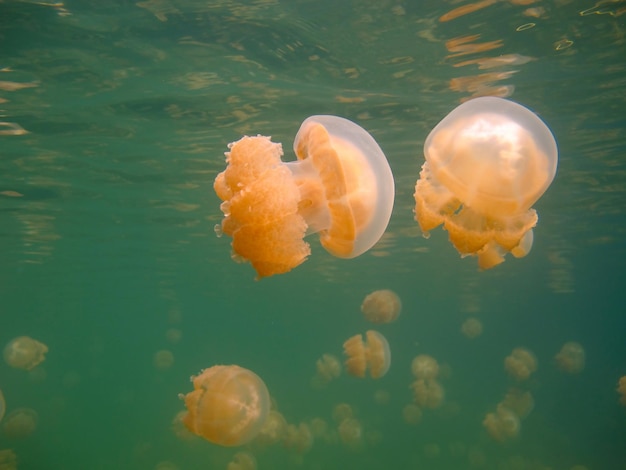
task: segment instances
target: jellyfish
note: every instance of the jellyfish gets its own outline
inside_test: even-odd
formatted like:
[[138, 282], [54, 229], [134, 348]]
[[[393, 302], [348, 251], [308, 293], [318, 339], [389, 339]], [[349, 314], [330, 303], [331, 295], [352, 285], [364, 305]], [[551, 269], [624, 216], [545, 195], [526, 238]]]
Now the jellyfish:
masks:
[[534, 408], [534, 399], [532, 395], [529, 391], [524, 391], [518, 388], [511, 388], [507, 393], [501, 403], [503, 406], [512, 411], [521, 419], [525, 419]]
[[345, 419], [354, 417], [354, 411], [352, 407], [347, 403], [339, 403], [334, 406], [332, 413], [333, 420], [337, 423], [339, 423]]
[[422, 416], [422, 411], [420, 407], [414, 404], [408, 404], [403, 407], [402, 414], [403, 418], [406, 423], [410, 425], [414, 425], [418, 424], [421, 420]]
[[440, 122], [429, 134], [424, 145], [425, 162], [415, 187], [416, 218], [425, 237], [429, 236], [430, 231], [442, 224], [447, 231], [451, 242], [462, 256], [476, 255], [480, 269], [488, 269], [503, 262], [506, 252], [518, 258], [527, 255], [533, 245], [533, 230], [538, 220], [537, 212], [531, 207], [549, 187], [556, 173], [558, 154], [556, 142], [547, 125], [526, 107], [511, 101], [494, 97], [480, 97], [461, 104]]
[[342, 444], [350, 450], [356, 451], [361, 449], [363, 438], [363, 429], [359, 420], [352, 417], [351, 418], [347, 418], [340, 422], [338, 429], [339, 436]]
[[34, 339], [27, 336], [21, 336], [13, 339], [4, 347], [4, 358], [6, 363], [12, 367], [27, 370], [31, 370], [45, 360], [45, 355], [48, 351], [48, 347], [44, 344]]
[[220, 207], [225, 216], [217, 230], [232, 237], [232, 247], [236, 258], [249, 261], [255, 269], [259, 278], [287, 272], [304, 262], [310, 254], [310, 245], [303, 240], [306, 235], [318, 233], [323, 247], [334, 256], [342, 258], [354, 258], [370, 249], [382, 236], [387, 226], [393, 206], [394, 194], [394, 180], [386, 157], [372, 136], [354, 122], [335, 116], [311, 116], [303, 122], [295, 138], [294, 149], [298, 161], [282, 163], [282, 146], [263, 136], [247, 136], [229, 145], [230, 151], [226, 153], [228, 167], [215, 178], [214, 188], [222, 203]]
[[477, 318], [471, 317], [464, 321], [461, 327], [461, 331], [466, 337], [470, 339], [474, 339], [482, 334], [483, 326], [481, 322]]
[[496, 406], [496, 411], [488, 413], [483, 421], [483, 425], [489, 434], [493, 439], [501, 442], [512, 439], [518, 436], [519, 434], [521, 424], [518, 416], [512, 411], [502, 404]]
[[585, 368], [585, 350], [578, 342], [566, 342], [555, 356], [555, 361], [556, 365], [560, 370], [569, 374], [578, 374]]
[[366, 319], [373, 323], [390, 323], [395, 321], [398, 317], [401, 311], [402, 305], [399, 296], [391, 290], [387, 289], [374, 291], [366, 296], [361, 306], [361, 310]]
[[413, 359], [411, 366], [412, 373], [416, 378], [421, 379], [435, 379], [439, 374], [439, 365], [436, 359], [428, 355], [424, 354], [420, 354]]
[[436, 379], [425, 379], [418, 379], [411, 384], [414, 395], [414, 400], [417, 405], [423, 408], [427, 408], [434, 409], [440, 407], [443, 402], [445, 394], [443, 387]]
[[250, 370], [234, 365], [226, 366], [218, 365], [204, 370], [197, 376], [192, 377], [194, 390], [181, 396], [188, 411], [182, 420], [189, 430], [215, 444], [226, 446], [237, 446], [247, 443], [259, 433], [269, 413], [270, 399], [268, 390], [261, 378]]
[[622, 376], [619, 380], [618, 382], [618, 386], [617, 390], [620, 395], [620, 403], [625, 406], [626, 406], [626, 376]]
[[5, 417], [2, 424], [3, 426], [3, 431], [5, 436], [12, 439], [20, 439], [27, 438], [35, 432], [38, 422], [38, 415], [36, 411], [30, 408], [19, 408], [14, 410]]
[[312, 385], [317, 388], [320, 388], [326, 386], [330, 382], [341, 374], [342, 367], [338, 358], [330, 354], [323, 354], [321, 358], [316, 361], [316, 374], [312, 379]]
[[6, 403], [2, 390], [0, 390], [0, 422], [1, 422], [5, 414], [6, 410]]
[[233, 456], [233, 460], [227, 465], [227, 470], [257, 470], [257, 463], [254, 455], [249, 452], [238, 452]]
[[268, 416], [255, 439], [255, 443], [259, 444], [262, 446], [270, 446], [282, 441], [285, 436], [287, 427], [287, 423], [283, 415], [278, 410], [270, 409]]
[[153, 364], [156, 369], [163, 371], [171, 368], [174, 362], [174, 358], [173, 353], [169, 350], [160, 350], [154, 353], [153, 360]]
[[518, 381], [526, 381], [537, 368], [537, 361], [533, 353], [526, 349], [522, 348], [515, 348], [510, 355], [506, 357], [504, 362], [506, 371], [515, 379]]
[[0, 451], [0, 469], [5, 470], [17, 470], [17, 456], [12, 449], [4, 449]]
[[351, 375], [363, 378], [368, 370], [371, 378], [377, 379], [383, 377], [387, 372], [390, 366], [391, 355], [388, 342], [384, 336], [378, 332], [373, 330], [366, 331], [366, 341], [364, 342], [361, 335], [355, 335], [344, 342], [343, 346], [345, 355], [347, 356], [345, 363], [346, 369]]
[[292, 424], [287, 425], [286, 431], [283, 440], [283, 445], [287, 448], [293, 450], [298, 454], [304, 454], [310, 451], [314, 442], [314, 437], [307, 423], [302, 422], [298, 425]]

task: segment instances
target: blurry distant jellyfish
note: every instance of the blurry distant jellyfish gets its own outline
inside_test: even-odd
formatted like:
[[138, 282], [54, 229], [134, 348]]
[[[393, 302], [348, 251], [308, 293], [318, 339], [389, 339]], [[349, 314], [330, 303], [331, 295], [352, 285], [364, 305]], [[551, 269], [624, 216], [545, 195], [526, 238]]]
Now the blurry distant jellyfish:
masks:
[[421, 420], [422, 414], [422, 410], [417, 405], [413, 404], [408, 404], [403, 407], [402, 414], [403, 419], [407, 424], [414, 425], [418, 424]]
[[337, 423], [339, 423], [344, 420], [348, 418], [352, 418], [354, 415], [354, 411], [350, 404], [344, 403], [339, 403], [334, 406], [332, 413], [333, 420]]
[[481, 335], [483, 330], [483, 326], [481, 322], [477, 319], [472, 317], [465, 320], [462, 325], [461, 328], [462, 333], [469, 339], [473, 339]]
[[377, 404], [384, 405], [388, 404], [390, 400], [390, 393], [386, 390], [385, 390], [380, 389], [375, 391], [374, 395], [374, 399]]
[[174, 357], [172, 352], [168, 350], [159, 350], [154, 354], [153, 361], [154, 367], [158, 370], [166, 370], [172, 367], [174, 361]]
[[531, 111], [520, 104], [497, 97], [480, 97], [463, 103], [446, 116], [429, 134], [424, 145], [425, 162], [415, 187], [416, 218], [424, 235], [428, 237], [430, 231], [443, 223], [451, 242], [462, 256], [477, 255], [479, 268], [488, 269], [504, 261], [504, 256], [508, 251], [516, 257], [523, 257], [531, 250], [533, 241], [533, 228], [538, 220], [537, 212], [531, 207], [549, 187], [556, 173], [558, 154], [555, 139], [546, 124]]
[[169, 328], [166, 332], [165, 337], [166, 335], [166, 340], [171, 344], [176, 344], [181, 340], [182, 336], [182, 332], [180, 329], [174, 328]]
[[496, 407], [496, 412], [492, 412], [488, 413], [483, 421], [483, 425], [489, 434], [493, 439], [501, 442], [515, 438], [519, 435], [520, 427], [521, 426], [519, 417], [512, 411], [501, 404]]
[[342, 258], [354, 258], [370, 249], [382, 236], [387, 226], [393, 206], [394, 194], [394, 181], [387, 159], [374, 139], [362, 128], [349, 120], [334, 116], [311, 116], [303, 122], [295, 138], [294, 150], [298, 160], [291, 162], [282, 162], [282, 146], [263, 136], [245, 137], [229, 145], [230, 151], [226, 153], [228, 167], [215, 179], [214, 190], [223, 202], [220, 207], [225, 217], [217, 230], [232, 237], [232, 248], [236, 258], [249, 261], [257, 272], [259, 278], [287, 272], [304, 262], [310, 253], [310, 246], [302, 239], [308, 234], [319, 233], [321, 245], [333, 255]]
[[529, 391], [525, 391], [518, 388], [511, 388], [507, 393], [501, 403], [505, 407], [515, 413], [519, 418], [523, 419], [527, 417], [534, 408], [534, 399], [532, 395]]
[[200, 375], [191, 377], [195, 390], [179, 397], [183, 398], [188, 411], [182, 420], [189, 430], [215, 444], [226, 446], [239, 446], [252, 440], [259, 432], [268, 416], [270, 404], [269, 392], [263, 381], [254, 372], [235, 365], [225, 366], [219, 365], [203, 370]]
[[45, 355], [48, 351], [48, 347], [44, 344], [27, 336], [21, 336], [13, 339], [4, 347], [4, 359], [7, 364], [12, 367], [21, 369], [30, 370], [34, 368], [39, 364], [45, 360]]
[[227, 470], [257, 470], [257, 465], [255, 457], [249, 452], [238, 452], [233, 456], [233, 460], [227, 465]]
[[412, 374], [419, 379], [432, 379], [436, 378], [439, 374], [440, 367], [436, 359], [426, 354], [422, 354], [415, 357], [412, 362], [411, 367]]
[[180, 410], [174, 417], [171, 422], [171, 429], [174, 434], [180, 439], [186, 441], [196, 439], [199, 437], [190, 431], [183, 422], [183, 419], [187, 413], [185, 410]]
[[355, 418], [346, 418], [339, 424], [338, 429], [340, 439], [343, 445], [349, 449], [355, 451], [361, 449], [363, 440], [363, 429], [360, 421]]
[[17, 470], [17, 456], [12, 449], [4, 449], [0, 451], [0, 469], [5, 470]]
[[617, 390], [620, 395], [620, 403], [625, 406], [626, 406], [626, 376], [624, 376], [620, 378], [618, 382], [618, 386]]
[[387, 289], [375, 291], [366, 296], [361, 306], [361, 310], [366, 319], [373, 323], [390, 323], [395, 321], [398, 317], [401, 311], [402, 306], [401, 301], [396, 293]]
[[286, 435], [287, 423], [283, 415], [278, 410], [270, 409], [268, 416], [255, 439], [255, 443], [256, 443], [264, 447], [276, 444], [282, 441]]
[[0, 390], [0, 422], [1, 422], [5, 414], [6, 410], [6, 404], [4, 396], [2, 390]]
[[375, 379], [383, 377], [387, 372], [390, 366], [391, 355], [389, 345], [385, 337], [381, 333], [369, 329], [366, 333], [366, 341], [363, 340], [361, 335], [355, 335], [344, 342], [343, 346], [346, 357], [345, 366], [348, 373], [354, 376], [363, 378], [368, 370], [371, 377]]
[[515, 348], [510, 355], [506, 357], [504, 362], [506, 371], [508, 372], [510, 376], [519, 381], [527, 380], [530, 376], [537, 368], [537, 361], [533, 353], [526, 349], [522, 348]]
[[294, 451], [298, 454], [304, 454], [310, 451], [314, 442], [314, 437], [307, 423], [302, 422], [297, 425], [293, 424], [289, 424], [286, 429], [285, 435], [283, 439], [283, 445], [287, 448]]
[[445, 394], [443, 387], [436, 379], [417, 379], [410, 386], [413, 391], [415, 404], [423, 408], [435, 409], [439, 407], [443, 402]]
[[585, 352], [582, 346], [576, 342], [566, 342], [555, 356], [555, 362], [558, 368], [562, 371], [571, 374], [578, 374], [585, 368]]
[[2, 425], [3, 432], [6, 437], [12, 439], [18, 439], [27, 438], [35, 432], [38, 422], [38, 415], [35, 410], [28, 408], [18, 408], [5, 416]]
[[324, 386], [334, 379], [340, 376], [342, 368], [341, 364], [338, 358], [330, 354], [323, 354], [321, 358], [316, 361], [316, 374], [312, 380], [312, 385], [317, 388], [323, 387]]

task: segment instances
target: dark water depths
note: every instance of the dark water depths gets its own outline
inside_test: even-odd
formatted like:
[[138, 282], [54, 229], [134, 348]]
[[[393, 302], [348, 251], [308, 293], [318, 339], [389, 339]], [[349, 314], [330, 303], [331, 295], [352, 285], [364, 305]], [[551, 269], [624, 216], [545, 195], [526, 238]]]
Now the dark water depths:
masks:
[[[37, 430], [26, 439], [0, 435], [0, 449], [14, 449], [20, 469], [226, 469], [237, 450], [176, 436], [171, 421], [184, 406], [176, 395], [190, 391], [189, 376], [215, 364], [238, 364], [259, 373], [288, 423], [298, 424], [320, 418], [328, 423], [331, 437], [319, 438], [304, 455], [280, 445], [250, 448], [260, 469], [294, 468], [313, 469], [570, 469], [579, 464], [594, 470], [626, 469], [626, 408], [618, 403], [617, 380], [626, 373], [626, 305], [623, 270], [626, 262], [626, 5], [625, 1], [355, 1], [240, 1], [153, 0], [140, 2], [80, 0], [61, 5], [0, 0], [0, 343], [25, 334], [48, 345], [46, 361], [30, 372], [0, 364], [0, 384], [9, 412], [26, 406], [38, 414]], [[246, 134], [272, 135], [292, 160], [291, 143], [301, 121], [312, 114], [335, 114], [356, 121], [374, 136], [387, 155], [396, 179], [396, 203], [387, 233], [374, 249], [353, 261], [333, 258], [311, 237], [311, 259], [288, 274], [256, 281], [251, 266], [232, 263], [228, 238], [216, 238], [213, 227], [222, 217], [212, 183], [223, 167], [226, 144]], [[413, 218], [413, 189], [423, 160], [422, 145], [431, 127], [462, 101], [481, 94], [508, 97], [533, 109], [549, 124], [560, 146], [557, 178], [536, 206], [540, 218], [531, 255], [480, 273], [473, 259], [460, 259], [440, 228], [426, 241]], [[325, 352], [341, 357], [343, 340], [370, 327], [358, 310], [365, 294], [380, 288], [394, 289], [404, 302], [399, 321], [379, 328], [390, 342], [393, 363], [387, 376], [377, 381], [341, 377], [321, 390], [310, 386], [317, 359]], [[503, 443], [492, 440], [481, 423], [512, 386], [502, 363], [515, 346], [529, 348], [537, 357], [538, 369], [524, 386], [536, 403], [516, 438]], [[434, 356], [446, 371], [444, 405], [427, 411], [415, 427], [402, 420], [402, 408], [412, 400], [410, 363], [421, 353]], [[363, 443], [356, 452], [338, 442], [331, 410], [339, 403], [349, 403], [363, 427]], [[563, 374], [552, 359], [566, 341], [578, 341], [586, 350], [586, 367], [579, 375]], [[472, 341], [461, 334], [460, 326], [470, 315], [482, 321], [484, 333]], [[154, 354], [163, 348], [172, 352], [175, 363], [165, 371], [154, 367]]]

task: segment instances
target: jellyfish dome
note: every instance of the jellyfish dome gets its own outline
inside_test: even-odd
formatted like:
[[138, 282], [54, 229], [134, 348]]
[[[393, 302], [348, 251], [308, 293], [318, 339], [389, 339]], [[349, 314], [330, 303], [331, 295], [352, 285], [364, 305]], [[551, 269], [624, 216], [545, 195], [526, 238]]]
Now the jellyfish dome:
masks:
[[270, 402], [269, 392], [261, 378], [251, 371], [235, 365], [228, 366], [218, 365], [204, 370], [200, 375], [191, 378], [195, 389], [185, 395], [181, 395], [188, 411], [183, 418], [183, 422], [191, 432], [202, 437], [215, 444], [226, 446], [238, 446], [247, 443], [259, 434], [269, 414]]
[[214, 189], [223, 202], [220, 207], [225, 216], [218, 231], [233, 237], [232, 246], [236, 258], [251, 262], [259, 278], [287, 272], [305, 261], [310, 254], [310, 245], [303, 240], [306, 235], [318, 233], [323, 247], [337, 258], [354, 258], [367, 251], [380, 239], [388, 224], [394, 201], [394, 180], [386, 157], [372, 136], [354, 122], [335, 116], [319, 115], [306, 118], [295, 137], [294, 149], [298, 160], [286, 163], [281, 160], [283, 153], [281, 144], [272, 142], [269, 137], [259, 136], [253, 137], [247, 136], [229, 145], [230, 151], [226, 153], [228, 167], [215, 178]]
[[368, 369], [371, 377], [375, 379], [383, 377], [389, 370], [391, 358], [391, 353], [387, 339], [379, 332], [372, 330], [368, 330], [365, 335], [365, 342], [360, 334], [355, 335], [344, 342], [343, 346], [344, 352], [347, 357], [345, 364], [347, 372], [352, 375], [357, 377], [364, 378]]
[[477, 255], [480, 268], [488, 269], [504, 261], [504, 255], [509, 252], [516, 257], [523, 257], [531, 250], [533, 241], [533, 230], [539, 218], [532, 206], [549, 187], [556, 174], [558, 155], [555, 139], [547, 125], [534, 113], [518, 103], [495, 97], [480, 97], [463, 103], [446, 116], [429, 134], [424, 145], [425, 162], [415, 188], [416, 218], [425, 237], [433, 229], [442, 224], [449, 234], [450, 241], [462, 256]]

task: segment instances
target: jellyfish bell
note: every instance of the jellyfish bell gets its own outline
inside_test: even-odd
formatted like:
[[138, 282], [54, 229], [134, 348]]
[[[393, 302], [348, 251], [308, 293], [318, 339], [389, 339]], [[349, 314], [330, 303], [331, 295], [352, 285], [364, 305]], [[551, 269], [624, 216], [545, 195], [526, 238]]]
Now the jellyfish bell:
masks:
[[44, 344], [34, 339], [27, 336], [22, 336], [12, 339], [5, 347], [3, 353], [5, 362], [12, 367], [27, 370], [31, 370], [45, 360], [45, 356], [48, 351], [48, 347]]
[[36, 430], [38, 423], [38, 415], [36, 411], [30, 408], [19, 408], [14, 410], [5, 417], [2, 424], [3, 433], [7, 438], [14, 439], [22, 439], [31, 436]]
[[346, 119], [335, 116], [311, 116], [302, 123], [294, 142], [294, 149], [298, 160], [286, 163], [282, 162], [282, 146], [263, 136], [245, 137], [229, 145], [230, 152], [226, 152], [228, 167], [215, 178], [214, 189], [222, 201], [221, 209], [225, 216], [218, 230], [233, 237], [232, 248], [237, 257], [250, 262], [257, 272], [259, 278], [289, 271], [305, 261], [310, 254], [310, 247], [303, 239], [307, 234], [318, 233], [323, 247], [337, 258], [353, 258], [369, 250], [380, 238], [387, 227], [393, 206], [394, 194], [394, 181], [387, 159], [373, 137], [358, 125]]
[[268, 416], [270, 405], [269, 393], [263, 381], [254, 372], [235, 365], [226, 366], [218, 365], [205, 370], [199, 375], [191, 378], [195, 389], [182, 397], [188, 412], [183, 418], [183, 422], [191, 432], [202, 437], [215, 444], [226, 446], [239, 446], [251, 441], [260, 431]]
[[524, 381], [528, 379], [532, 373], [537, 370], [537, 360], [533, 353], [527, 349], [523, 348], [515, 348], [510, 355], [506, 357], [504, 362], [505, 368], [509, 375], [518, 381]]
[[463, 256], [476, 255], [481, 269], [488, 269], [504, 261], [504, 255], [509, 252], [516, 257], [523, 257], [531, 250], [533, 239], [533, 229], [538, 219], [537, 213], [531, 207], [545, 192], [555, 177], [557, 167], [558, 151], [554, 137], [545, 123], [530, 110], [517, 103], [497, 97], [480, 97], [463, 103], [446, 116], [429, 134], [424, 145], [425, 162], [415, 188], [416, 218], [424, 234], [442, 224], [449, 234], [451, 242]]
[[581, 344], [576, 342], [566, 342], [554, 358], [557, 367], [562, 371], [569, 374], [578, 374], [585, 368], [585, 351]]
[[390, 366], [391, 354], [388, 342], [382, 334], [373, 330], [368, 330], [365, 335], [365, 340], [364, 342], [362, 336], [357, 334], [344, 342], [344, 352], [347, 357], [345, 364], [346, 369], [348, 373], [354, 376], [362, 378], [366, 376], [366, 371], [369, 370], [370, 377], [377, 379], [383, 377], [387, 372]]
[[373, 323], [390, 323], [395, 321], [398, 317], [401, 311], [402, 305], [399, 296], [391, 290], [387, 289], [381, 289], [368, 294], [363, 301], [361, 306], [361, 310], [366, 319]]
[[416, 378], [421, 379], [434, 379], [438, 377], [440, 369], [440, 367], [436, 359], [429, 355], [425, 354], [420, 354], [414, 358], [411, 364], [411, 369], [412, 373]]

